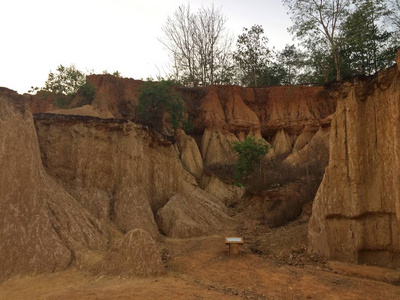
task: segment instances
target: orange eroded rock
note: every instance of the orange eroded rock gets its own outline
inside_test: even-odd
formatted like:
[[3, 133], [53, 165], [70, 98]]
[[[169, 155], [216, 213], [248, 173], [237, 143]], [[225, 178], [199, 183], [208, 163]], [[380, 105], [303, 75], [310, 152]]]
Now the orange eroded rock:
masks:
[[12, 91], [0, 88], [0, 182], [0, 282], [11, 275], [20, 274], [50, 272], [63, 270], [73, 263], [85, 263], [80, 261], [83, 253], [92, 250], [105, 250], [107, 242], [107, 235], [98, 221], [92, 216], [46, 173], [42, 166], [37, 138], [32, 116], [23, 97]]
[[158, 230], [152, 214], [166, 203], [168, 197], [181, 189], [183, 179], [182, 170], [173, 146], [168, 141], [156, 136], [141, 125], [121, 120], [105, 120], [88, 117], [79, 117], [55, 115], [37, 115], [35, 121], [41, 149], [43, 163], [47, 171], [51, 175], [92, 214], [101, 220], [111, 220], [124, 232], [137, 228], [145, 229], [155, 238], [158, 234]]
[[332, 259], [358, 263], [374, 264], [389, 267], [400, 267], [400, 261], [400, 156], [400, 104], [400, 73], [397, 65], [366, 78], [358, 78], [343, 83], [337, 88], [336, 95], [338, 100], [337, 109], [331, 126], [330, 139], [330, 160], [322, 183], [315, 198], [308, 233], [310, 251]]

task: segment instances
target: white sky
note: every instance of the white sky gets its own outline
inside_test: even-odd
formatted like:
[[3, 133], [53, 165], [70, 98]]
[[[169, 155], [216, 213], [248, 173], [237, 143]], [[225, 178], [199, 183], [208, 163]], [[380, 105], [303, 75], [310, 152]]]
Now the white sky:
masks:
[[28, 91], [31, 86], [43, 87], [50, 71], [55, 71], [58, 65], [68, 66], [74, 63], [80, 71], [94, 70], [95, 73], [101, 73], [105, 70], [111, 73], [117, 70], [125, 77], [140, 79], [159, 74], [164, 76], [168, 60], [167, 53], [157, 38], [162, 37], [161, 27], [169, 16], [182, 4], [190, 3], [193, 12], [202, 5], [206, 7], [214, 6], [222, 8], [222, 13], [228, 17], [226, 27], [233, 32], [235, 39], [241, 33], [243, 27], [250, 27], [255, 24], [263, 25], [265, 34], [269, 39], [269, 46], [280, 50], [288, 43], [294, 43], [287, 31], [290, 20], [280, 0], [192, 0], [188, 1], [176, 0], [25, 0], [2, 0], [0, 7], [1, 14], [0, 21], [1, 42], [0, 47], [0, 85], [23, 93]]

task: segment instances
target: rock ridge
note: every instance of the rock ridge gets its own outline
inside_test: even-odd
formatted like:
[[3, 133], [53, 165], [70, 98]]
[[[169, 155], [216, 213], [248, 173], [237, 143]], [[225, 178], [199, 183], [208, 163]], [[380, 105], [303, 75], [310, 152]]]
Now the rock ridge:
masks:
[[363, 263], [388, 267], [400, 267], [400, 193], [399, 189], [400, 183], [400, 122], [400, 74], [398, 64], [368, 77], [359, 77], [343, 82], [336, 87], [337, 109], [332, 122], [329, 141], [330, 153], [329, 165], [326, 169], [325, 175], [314, 201], [312, 214], [309, 225], [308, 236], [311, 252], [333, 259], [356, 263]]

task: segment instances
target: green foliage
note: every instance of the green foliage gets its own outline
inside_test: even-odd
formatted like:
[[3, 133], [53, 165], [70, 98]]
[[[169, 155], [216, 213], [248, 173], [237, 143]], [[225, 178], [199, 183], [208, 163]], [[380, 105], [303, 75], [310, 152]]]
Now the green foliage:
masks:
[[67, 106], [71, 101], [72, 100], [71, 97], [65, 95], [59, 94], [55, 96], [54, 105], [59, 108], [66, 108]]
[[95, 86], [91, 83], [86, 80], [86, 81], [78, 90], [78, 94], [83, 100], [83, 104], [89, 104], [94, 100], [96, 93], [97, 90]]
[[117, 70], [112, 73], [111, 73], [107, 70], [103, 70], [102, 73], [104, 75], [112, 75], [116, 77], [120, 78], [122, 77], [121, 73]]
[[75, 96], [81, 86], [85, 84], [86, 80], [86, 75], [80, 71], [76, 69], [76, 68], [73, 64], [69, 67], [64, 67], [63, 65], [59, 65], [57, 69], [56, 68], [56, 73], [50, 72], [47, 81], [46, 80], [44, 89], [42, 90], [52, 92], [58, 94], [70, 95]]
[[290, 30], [302, 43], [307, 52], [302, 71], [297, 80], [303, 83], [325, 83], [356, 75], [370, 75], [381, 69], [393, 64], [395, 48], [399, 45], [400, 36], [396, 20], [399, 21], [400, 4], [399, 0], [322, 0], [318, 1], [308, 0], [282, 0], [289, 10], [293, 24]]
[[117, 70], [118, 71], [115, 71], [111, 74], [114, 76], [120, 78], [122, 77], [121, 73]]
[[242, 73], [241, 80], [244, 85], [257, 87], [257, 81], [265, 67], [268, 63], [271, 56], [270, 51], [267, 45], [268, 39], [263, 35], [264, 31], [261, 25], [253, 25], [250, 29], [246, 28], [243, 28], [244, 32], [237, 38], [237, 49], [232, 56], [237, 63]]
[[396, 42], [399, 43], [400, 41], [400, 0], [387, 0], [388, 8], [388, 15], [386, 16], [386, 20], [392, 28], [394, 33], [396, 36]]
[[136, 111], [137, 120], [142, 123], [149, 125], [155, 130], [162, 132], [165, 116], [168, 122], [175, 131], [178, 128], [189, 129], [187, 114], [182, 97], [173, 87], [177, 84], [173, 81], [167, 80], [163, 80], [159, 82], [148, 81], [144, 82], [140, 89], [139, 102]]
[[303, 66], [304, 54], [299, 51], [294, 45], [289, 45], [287, 44], [283, 50], [279, 52], [277, 56], [278, 66], [282, 69], [281, 74], [282, 78], [280, 83], [287, 85], [291, 85], [297, 83], [300, 68]]
[[298, 76], [298, 81], [302, 83], [320, 84], [322, 85], [331, 81], [335, 81], [336, 77], [336, 69], [334, 60], [332, 56], [327, 49], [329, 49], [329, 46], [327, 42], [323, 40], [317, 42], [308, 46], [307, 52], [303, 62], [303, 72]]
[[318, 1], [310, 0], [283, 0], [283, 2], [288, 8], [294, 25], [290, 29], [291, 32], [296, 34], [299, 39], [303, 41], [304, 46], [307, 48], [321, 42], [323, 46], [327, 46], [324, 50], [330, 53], [334, 62], [336, 74], [336, 80], [340, 80], [341, 76], [340, 69], [341, 65], [339, 49], [338, 29], [340, 25], [346, 18], [350, 4], [350, 0], [322, 0]]
[[359, 74], [370, 75], [385, 67], [393, 64], [394, 52], [390, 47], [390, 42], [391, 34], [379, 25], [383, 19], [388, 13], [385, 3], [381, 0], [362, 0], [357, 2], [355, 10], [349, 15], [341, 27], [343, 43], [342, 56], [345, 64], [347, 73], [346, 76], [359, 75]]
[[234, 142], [232, 148], [238, 159], [234, 167], [234, 180], [236, 185], [241, 186], [245, 186], [247, 177], [252, 173], [257, 165], [259, 165], [263, 157], [268, 153], [269, 149], [269, 145], [264, 142], [265, 141], [255, 139], [253, 136], [249, 136], [242, 142]]
[[[95, 97], [96, 91], [96, 87], [92, 84], [86, 80], [86, 74], [80, 71], [72, 64], [71, 66], [67, 67], [60, 65], [57, 67], [56, 72], [50, 72], [44, 87], [40, 90], [42, 91], [56, 94], [54, 103], [57, 107], [62, 108], [66, 108], [71, 102], [73, 98], [77, 95], [79, 95], [83, 101], [83, 104], [90, 104]], [[37, 88], [32, 88], [31, 92], [39, 90]]]

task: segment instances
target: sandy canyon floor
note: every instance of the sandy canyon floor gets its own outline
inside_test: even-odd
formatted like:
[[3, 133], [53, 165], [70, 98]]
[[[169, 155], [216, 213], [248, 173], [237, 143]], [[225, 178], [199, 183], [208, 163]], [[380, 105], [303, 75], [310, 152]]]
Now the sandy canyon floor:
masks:
[[[12, 278], [0, 285], [0, 299], [85, 299], [89, 300], [100, 299], [353, 299], [400, 299], [400, 286], [383, 281], [397, 281], [396, 272], [381, 268], [328, 262], [321, 258], [306, 254], [306, 245], [307, 223], [304, 219], [293, 222], [286, 226], [272, 230], [267, 228], [261, 220], [256, 220], [249, 215], [241, 213], [234, 216], [237, 221], [238, 227], [224, 230], [219, 235], [181, 240], [175, 239], [165, 239], [162, 243], [162, 251], [166, 269], [165, 275], [157, 278], [128, 278], [105, 276], [94, 276], [81, 271], [72, 269], [59, 273], [29, 277]], [[238, 256], [229, 256], [228, 247], [224, 244], [224, 236], [234, 233], [244, 236], [245, 243]]]

